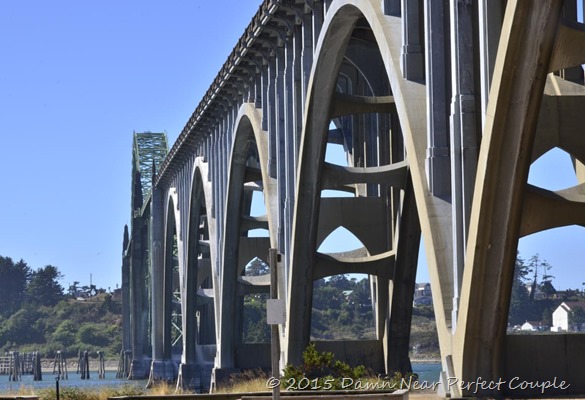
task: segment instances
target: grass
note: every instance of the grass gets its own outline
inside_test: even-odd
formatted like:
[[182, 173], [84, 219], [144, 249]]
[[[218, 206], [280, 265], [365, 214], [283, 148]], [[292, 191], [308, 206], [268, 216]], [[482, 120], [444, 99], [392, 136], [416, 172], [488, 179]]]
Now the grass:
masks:
[[255, 378], [257, 379], [248, 380], [240, 382], [234, 382], [227, 385], [218, 389], [215, 393], [253, 393], [269, 391], [266, 385], [267, 379], [263, 378]]
[[216, 393], [242, 393], [263, 392], [271, 390], [266, 385], [269, 377], [263, 370], [257, 369], [259, 370], [246, 370], [240, 373], [231, 375], [228, 382], [217, 388]]

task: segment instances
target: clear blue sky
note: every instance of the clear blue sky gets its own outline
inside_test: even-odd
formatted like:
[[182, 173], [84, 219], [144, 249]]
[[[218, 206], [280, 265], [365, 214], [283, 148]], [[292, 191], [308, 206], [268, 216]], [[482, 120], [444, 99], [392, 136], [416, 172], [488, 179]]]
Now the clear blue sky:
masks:
[[123, 227], [130, 219], [130, 192], [132, 131], [165, 131], [173, 143], [259, 6], [259, 1], [221, 1], [175, 0], [168, 2], [146, 0], [120, 1], [105, 0], [95, 1], [15, 1], [0, 2], [0, 255], [24, 260], [34, 269], [50, 264], [57, 266], [65, 275], [63, 287], [76, 280], [89, 285], [90, 273], [97, 287], [113, 288], [120, 283]]
[[[63, 287], [76, 280], [89, 285], [90, 273], [96, 286], [114, 289], [120, 282], [123, 225], [130, 221], [130, 186], [132, 131], [167, 131], [170, 143], [174, 141], [260, 5], [260, 0], [226, 1], [178, 0], [167, 2], [146, 0], [136, 1], [12, 1], [0, 3], [0, 121], [1, 125], [0, 164], [0, 255], [24, 260], [35, 269], [51, 263], [64, 273]], [[554, 266], [552, 273], [558, 287], [581, 287], [583, 256], [577, 251], [583, 244], [583, 228], [568, 228], [522, 240], [521, 251], [525, 258], [537, 252]], [[565, 158], [564, 174], [545, 165], [540, 175], [546, 182], [563, 183], [570, 178], [570, 166]], [[429, 280], [424, 266], [419, 274], [419, 280]], [[553, 166], [563, 161], [558, 157], [552, 157]]]

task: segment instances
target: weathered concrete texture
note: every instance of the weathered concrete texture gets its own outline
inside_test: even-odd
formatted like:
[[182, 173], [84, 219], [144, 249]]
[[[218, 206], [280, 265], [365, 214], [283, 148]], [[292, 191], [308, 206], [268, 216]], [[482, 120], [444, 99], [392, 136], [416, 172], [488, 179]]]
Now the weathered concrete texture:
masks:
[[[505, 389], [502, 394], [512, 397], [525, 396], [543, 396], [581, 394], [585, 392], [585, 382], [582, 377], [585, 366], [585, 361], [582, 356], [585, 352], [585, 336], [578, 334], [546, 334], [544, 335], [507, 335], [505, 345], [504, 378], [508, 383], [501, 386]], [[540, 387], [529, 387], [528, 382], [541, 382]]]
[[328, 352], [332, 352], [337, 360], [345, 360], [352, 365], [369, 365], [372, 369], [380, 371], [384, 369], [384, 361], [382, 345], [378, 340], [346, 340], [342, 341], [316, 341], [315, 346], [318, 351]]

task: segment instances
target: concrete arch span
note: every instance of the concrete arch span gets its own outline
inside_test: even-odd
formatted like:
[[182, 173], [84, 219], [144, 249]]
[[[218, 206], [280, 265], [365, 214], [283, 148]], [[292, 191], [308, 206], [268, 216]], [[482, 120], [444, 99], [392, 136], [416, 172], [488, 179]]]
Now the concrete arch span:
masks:
[[[554, 126], [558, 120], [556, 113], [545, 114], [551, 103], [582, 103], [581, 97], [547, 98], [547, 79], [554, 82], [559, 78], [548, 76], [550, 69], [561, 68], [554, 61], [561, 51], [583, 44], [583, 39], [578, 43], [564, 42], [561, 21], [563, 2], [550, 0], [537, 3], [518, 1], [509, 2], [502, 30], [500, 49], [496, 62], [479, 159], [470, 225], [465, 268], [463, 275], [461, 305], [457, 329], [453, 336], [453, 366], [455, 376], [463, 380], [480, 376], [487, 381], [500, 379], [509, 380], [517, 376], [529, 380], [539, 376], [553, 376], [559, 372], [571, 383], [571, 392], [580, 393], [584, 388], [577, 376], [582, 369], [582, 362], [573, 355], [585, 342], [579, 337], [539, 336], [527, 341], [506, 333], [506, 329], [518, 240], [521, 235], [571, 223], [582, 223], [583, 209], [581, 199], [574, 197], [570, 189], [557, 194], [527, 185], [528, 170], [533, 159], [548, 148], [561, 144], [574, 154], [580, 154], [583, 150], [581, 134], [574, 136], [570, 119], [578, 118], [582, 127], [582, 116], [577, 116], [569, 105], [561, 111], [568, 114], [564, 120], [567, 124], [563, 131]], [[561, 96], [563, 89], [573, 85], [558, 80], [556, 87]], [[503, 396], [510, 392], [485, 391], [481, 394]], [[543, 124], [551, 129], [547, 132], [542, 132]], [[465, 395], [470, 392], [464, 390], [454, 395]], [[541, 395], [537, 390], [529, 394]], [[572, 89], [567, 94], [576, 94]]]
[[207, 181], [207, 165], [201, 156], [195, 160], [191, 181], [189, 200], [189, 209], [186, 264], [181, 271], [180, 280], [181, 301], [182, 321], [182, 338], [183, 348], [178, 373], [177, 388], [195, 388], [201, 390], [209, 390], [209, 380], [216, 350], [216, 329], [218, 309], [216, 302], [219, 296], [218, 283], [218, 276], [212, 264], [217, 252], [215, 248], [215, 220], [210, 212], [211, 196], [211, 183]]
[[177, 188], [172, 186], [165, 191], [163, 199], [161, 192], [157, 192], [153, 200], [163, 211], [159, 237], [163, 243], [154, 242], [153, 251], [160, 255], [153, 255], [162, 262], [157, 267], [151, 267], [152, 297], [152, 319], [158, 323], [152, 323], [153, 351], [153, 357], [147, 386], [153, 385], [155, 381], [162, 380], [172, 381], [176, 375], [176, 365], [173, 359], [173, 344], [179, 343], [180, 339], [182, 322], [176, 320], [181, 317], [181, 305], [179, 300], [174, 297], [174, 292], [178, 291], [179, 281], [179, 271], [184, 268], [183, 261], [183, 249], [180, 231], [181, 214], [178, 207], [179, 199]]
[[[420, 165], [399, 185], [387, 182], [379, 175], [377, 180], [373, 169], [389, 164], [404, 162], [406, 154], [416, 153], [411, 136], [413, 127], [425, 135], [425, 125], [414, 117], [424, 104], [424, 87], [402, 80], [397, 63], [392, 58], [401, 40], [399, 19], [385, 16], [377, 3], [368, 1], [333, 1], [329, 7], [320, 35], [311, 72], [306, 99], [297, 178], [296, 199], [288, 281], [288, 317], [285, 344], [285, 362], [298, 363], [302, 352], [309, 341], [312, 297], [312, 283], [316, 276], [317, 245], [335, 223], [320, 232], [319, 220], [330, 211], [328, 202], [354, 202], [353, 212], [368, 219], [368, 202], [381, 202], [383, 213], [375, 224], [370, 226], [370, 232], [359, 232], [358, 236], [371, 253], [387, 259], [375, 261], [377, 265], [387, 264], [394, 283], [391, 291], [388, 277], [379, 276], [375, 279], [377, 339], [359, 350], [370, 356], [368, 365], [379, 371], [409, 371], [408, 346], [412, 301], [420, 232], [413, 187], [414, 181], [422, 185], [418, 176]], [[324, 157], [331, 118], [344, 117], [335, 113], [337, 79], [349, 44], [356, 27], [371, 31], [368, 35], [379, 47], [381, 56], [372, 57], [385, 65], [379, 65], [386, 73], [388, 83], [384, 92], [376, 92], [376, 96], [395, 96], [396, 107], [389, 107], [378, 97], [346, 109], [341, 113], [350, 118], [358, 114], [371, 113], [379, 121], [388, 114], [389, 128], [379, 123], [364, 124], [372, 135], [362, 134], [355, 124], [352, 130], [354, 148], [372, 146], [372, 140], [385, 140], [370, 148], [378, 152], [377, 157], [370, 157], [364, 152], [361, 160], [354, 152], [352, 166], [364, 169], [359, 171], [346, 171], [349, 177], [343, 181], [354, 185], [354, 198], [327, 200], [320, 196], [324, 180]], [[342, 259], [327, 263], [328, 275]], [[355, 268], [356, 260], [348, 260], [354, 266], [338, 267], [341, 272]], [[409, 96], [413, 96], [413, 103], [409, 103]], [[373, 236], [383, 237], [377, 242]]]
[[[267, 291], [266, 285], [253, 279], [243, 279], [246, 274], [245, 267], [253, 259], [267, 260], [268, 250], [276, 245], [277, 238], [276, 223], [277, 208], [276, 181], [268, 176], [268, 135], [262, 128], [262, 112], [250, 103], [245, 103], [240, 108], [234, 124], [233, 144], [228, 166], [227, 192], [225, 210], [224, 236], [222, 240], [222, 259], [220, 289], [221, 318], [218, 325], [218, 348], [212, 383], [221, 382], [227, 374], [243, 368], [270, 367], [269, 343], [250, 345], [242, 342], [243, 328], [244, 295], [251, 290], [255, 293]], [[266, 215], [252, 216], [252, 208], [253, 193], [263, 193]], [[252, 229], [265, 229], [268, 233], [267, 237], [255, 237], [249, 234]]]

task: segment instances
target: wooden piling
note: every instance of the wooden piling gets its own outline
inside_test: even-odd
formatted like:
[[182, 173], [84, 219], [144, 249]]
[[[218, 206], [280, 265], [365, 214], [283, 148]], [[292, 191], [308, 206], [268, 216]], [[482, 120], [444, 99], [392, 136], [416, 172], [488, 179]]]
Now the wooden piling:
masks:
[[57, 374], [59, 379], [68, 379], [67, 363], [66, 358], [61, 351], [57, 351], [56, 353], [54, 362], [53, 367], [53, 374]]
[[78, 371], [81, 375], [81, 379], [90, 379], [89, 364], [89, 354], [87, 350], [86, 349], [83, 353], [79, 353], [78, 367]]
[[9, 377], [9, 381], [14, 381], [12, 382], [20, 381], [21, 379], [21, 373], [20, 356], [18, 352], [11, 352], [11, 356]]
[[104, 354], [100, 351], [98, 351], [98, 379], [105, 379], [105, 359]]
[[33, 363], [33, 380], [36, 381], [42, 381], [42, 373], [41, 356], [39, 352], [34, 352]]

